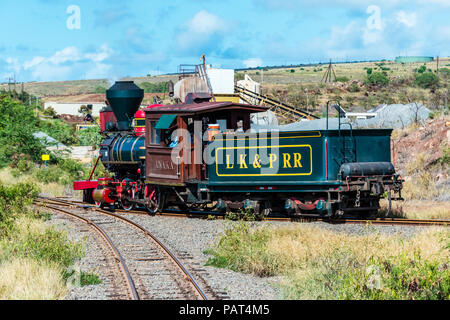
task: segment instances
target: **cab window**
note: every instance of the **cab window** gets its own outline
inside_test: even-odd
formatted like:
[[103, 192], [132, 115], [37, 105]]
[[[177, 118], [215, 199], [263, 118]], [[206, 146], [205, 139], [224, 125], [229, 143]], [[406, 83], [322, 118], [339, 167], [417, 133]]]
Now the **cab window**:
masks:
[[155, 128], [157, 121], [151, 121], [150, 124], [150, 144], [160, 144], [161, 140], [161, 130]]

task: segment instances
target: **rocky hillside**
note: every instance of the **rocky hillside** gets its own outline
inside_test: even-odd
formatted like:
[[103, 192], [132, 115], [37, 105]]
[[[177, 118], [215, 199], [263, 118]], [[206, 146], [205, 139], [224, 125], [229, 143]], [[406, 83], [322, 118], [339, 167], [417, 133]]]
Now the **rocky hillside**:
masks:
[[395, 161], [396, 167], [399, 172], [406, 180], [405, 191], [410, 198], [425, 199], [450, 200], [450, 182], [449, 178], [450, 172], [449, 168], [450, 158], [450, 116], [445, 118], [430, 119], [419, 125], [413, 125], [406, 129], [393, 131], [393, 139], [395, 151]]

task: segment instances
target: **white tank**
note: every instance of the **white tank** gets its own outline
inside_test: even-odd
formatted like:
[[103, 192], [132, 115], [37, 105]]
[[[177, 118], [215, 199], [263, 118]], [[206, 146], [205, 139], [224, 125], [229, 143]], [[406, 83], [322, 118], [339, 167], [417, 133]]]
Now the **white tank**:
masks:
[[192, 93], [205, 92], [205, 93], [209, 92], [208, 87], [208, 86], [205, 81], [197, 77], [188, 77], [177, 82], [174, 86], [174, 98], [178, 98], [183, 104], [185, 101], [186, 96], [188, 93]]

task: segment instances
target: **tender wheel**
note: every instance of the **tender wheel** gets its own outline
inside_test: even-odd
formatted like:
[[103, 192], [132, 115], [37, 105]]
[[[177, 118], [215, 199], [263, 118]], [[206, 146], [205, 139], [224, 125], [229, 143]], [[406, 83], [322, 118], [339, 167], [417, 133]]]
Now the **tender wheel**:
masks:
[[162, 211], [164, 208], [165, 200], [166, 196], [162, 194], [161, 190], [159, 187], [155, 186], [148, 186], [147, 185], [145, 194], [146, 198], [146, 210], [150, 213], [154, 215], [155, 214]]

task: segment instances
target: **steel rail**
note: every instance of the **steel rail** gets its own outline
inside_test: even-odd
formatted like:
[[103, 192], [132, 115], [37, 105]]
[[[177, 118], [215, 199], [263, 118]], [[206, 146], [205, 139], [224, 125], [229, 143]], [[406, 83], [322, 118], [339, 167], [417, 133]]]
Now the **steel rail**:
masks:
[[[137, 223], [127, 218], [113, 213], [96, 207], [92, 207], [93, 210], [103, 214], [108, 215], [128, 223], [132, 225], [137, 228], [143, 232], [162, 248], [176, 264], [185, 275], [187, 279], [193, 286], [196, 292], [200, 295], [203, 300], [208, 300], [206, 295], [197, 283], [193, 277], [190, 273], [178, 258], [173, 254], [171, 250], [164, 245], [159, 239], [146, 229]], [[76, 203], [71, 203], [71, 201], [41, 197], [37, 198], [40, 199], [47, 200], [58, 203], [62, 203], [64, 205], [71, 205], [79, 207], [86, 207]], [[125, 213], [130, 213], [127, 211], [122, 211]]]
[[[417, 219], [395, 218], [384, 218], [364, 219], [342, 218], [331, 218], [314, 216], [310, 216], [305, 214], [292, 217], [265, 217], [264, 221], [289, 221], [294, 222], [301, 221], [315, 221], [336, 224], [365, 224], [369, 223], [381, 225], [399, 225], [422, 226], [450, 226], [450, 220], [438, 219]], [[170, 212], [157, 213], [157, 215], [163, 216], [184, 217], [196, 217], [207, 218], [208, 211], [202, 214], [199, 212], [194, 212], [186, 213], [182, 211]], [[125, 213], [145, 214], [136, 210], [131, 211], [122, 211]], [[216, 214], [215, 217], [219, 219], [223, 219], [225, 214]], [[115, 210], [123, 213], [120, 209]], [[70, 202], [64, 201], [65, 204]], [[71, 204], [75, 206], [79, 204]]]
[[[422, 226], [440, 225], [441, 226], [450, 226], [450, 220], [436, 219], [417, 219], [395, 218], [386, 218], [364, 219], [340, 218], [331, 218], [314, 216], [310, 216], [305, 214], [292, 217], [265, 217], [264, 221], [292, 221], [290, 222], [315, 221], [336, 224], [365, 224], [369, 223], [381, 225], [399, 225]], [[186, 217], [193, 218], [191, 217], [207, 218], [208, 212], [201, 213], [199, 212], [194, 212], [186, 213], [182, 211], [178, 211], [174, 210], [173, 212], [166, 212], [158, 213], [155, 215], [163, 216], [182, 217]], [[147, 214], [136, 210], [128, 211], [117, 209], [116, 210], [122, 213]], [[224, 219], [224, 214], [214, 214], [215, 218], [220, 219]], [[61, 201], [67, 204], [70, 202], [57, 199], [56, 201]], [[81, 205], [79, 204], [71, 203], [71, 205]]]
[[111, 216], [126, 222], [141, 230], [143, 232], [148, 236], [162, 248], [176, 264], [182, 271], [186, 276], [188, 280], [194, 287], [196, 291], [201, 297], [204, 300], [208, 300], [208, 298], [190, 273], [184, 266], [178, 258], [173, 254], [171, 250], [164, 245], [159, 239], [146, 229], [139, 224], [127, 218], [99, 208], [94, 208], [95, 211]]
[[45, 202], [42, 204], [35, 204], [42, 207], [51, 209], [71, 216], [83, 221], [96, 230], [100, 234], [107, 244], [112, 250], [116, 261], [119, 262], [120, 269], [125, 276], [127, 287], [131, 295], [133, 300], [139, 300], [139, 296], [136, 289], [134, 282], [132, 278], [124, 260], [117, 248], [114, 244], [110, 238], [102, 228], [89, 219], [78, 215], [74, 213], [55, 207], [51, 205], [47, 205]]

